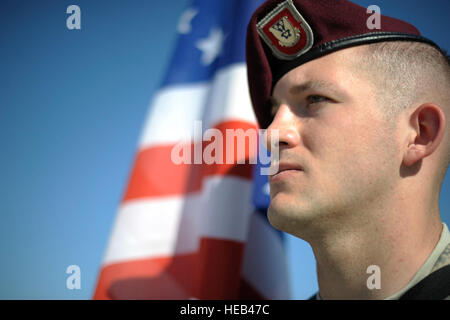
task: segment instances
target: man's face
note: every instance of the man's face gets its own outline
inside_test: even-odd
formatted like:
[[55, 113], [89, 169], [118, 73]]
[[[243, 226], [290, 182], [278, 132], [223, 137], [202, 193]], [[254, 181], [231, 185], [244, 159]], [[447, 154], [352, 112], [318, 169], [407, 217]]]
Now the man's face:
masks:
[[373, 85], [367, 78], [360, 75], [354, 57], [362, 53], [358, 47], [339, 51], [307, 63], [292, 70], [277, 82], [273, 92], [273, 110], [274, 118], [268, 130], [279, 129], [279, 160], [280, 170], [289, 169], [269, 177], [271, 201], [268, 214], [271, 224], [284, 231], [300, 236], [314, 225], [323, 228], [353, 222], [358, 223], [371, 221], [364, 214], [365, 209], [377, 207], [394, 187], [401, 162], [401, 156], [396, 138], [395, 126], [388, 125], [382, 110], [377, 104]]

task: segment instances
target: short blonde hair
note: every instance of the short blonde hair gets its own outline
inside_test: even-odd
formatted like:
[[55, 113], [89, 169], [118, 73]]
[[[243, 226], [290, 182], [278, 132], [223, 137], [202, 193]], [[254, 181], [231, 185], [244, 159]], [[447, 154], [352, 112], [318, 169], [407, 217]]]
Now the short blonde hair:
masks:
[[359, 57], [357, 66], [359, 70], [363, 70], [376, 87], [376, 96], [389, 124], [393, 124], [399, 113], [411, 107], [417, 106], [422, 103], [429, 102], [435, 103], [441, 107], [446, 115], [447, 122], [446, 137], [443, 141], [447, 144], [443, 146], [441, 170], [437, 174], [442, 183], [450, 162], [449, 126], [450, 122], [450, 57], [445, 53], [430, 45], [420, 42], [398, 41], [369, 44], [364, 46], [364, 53]]
[[388, 115], [392, 115], [411, 106], [416, 103], [425, 102], [434, 102], [440, 105], [448, 111], [450, 107], [450, 66], [449, 57], [434, 47], [424, 43], [418, 42], [395, 41], [393, 42], [383, 42], [371, 44], [365, 46], [365, 53], [361, 58], [363, 69], [371, 71], [370, 76], [378, 89], [378, 95], [381, 99], [381, 104], [385, 108]]

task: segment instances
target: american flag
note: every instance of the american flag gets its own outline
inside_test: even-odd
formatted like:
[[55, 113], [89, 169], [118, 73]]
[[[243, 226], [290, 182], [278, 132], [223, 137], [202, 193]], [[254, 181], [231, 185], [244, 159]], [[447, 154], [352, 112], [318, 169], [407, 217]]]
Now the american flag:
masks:
[[[253, 11], [261, 4], [262, 0], [228, 0], [224, 1], [196, 0], [183, 12], [178, 25], [179, 38], [169, 68], [160, 88], [153, 98], [138, 147], [132, 173], [118, 212], [100, 271], [94, 299], [289, 299], [290, 295], [287, 266], [283, 236], [269, 225], [265, 213], [268, 203], [267, 177], [260, 175], [259, 164], [238, 164], [175, 164], [171, 159], [171, 152], [177, 144], [184, 141], [193, 151], [199, 144], [203, 149], [207, 145], [201, 136], [192, 135], [195, 123], [201, 121], [203, 128], [215, 128], [225, 135], [227, 129], [258, 129], [251, 105], [248, 90], [245, 61], [245, 40], [247, 24]], [[248, 160], [255, 155], [247, 148], [244, 159]], [[149, 32], [164, 32], [164, 30], [149, 30]]]

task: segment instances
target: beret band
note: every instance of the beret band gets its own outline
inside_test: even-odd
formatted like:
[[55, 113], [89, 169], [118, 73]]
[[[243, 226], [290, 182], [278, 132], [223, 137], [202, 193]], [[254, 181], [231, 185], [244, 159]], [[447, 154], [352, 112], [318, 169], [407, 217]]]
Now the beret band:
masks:
[[339, 50], [360, 45], [382, 42], [393, 41], [410, 41], [426, 43], [441, 51], [441, 48], [431, 40], [421, 36], [411, 34], [391, 32], [372, 32], [364, 34], [353, 36], [327, 42], [322, 44], [317, 47], [312, 49], [305, 54], [296, 59], [285, 62], [273, 75], [272, 90], [275, 85], [282, 77], [286, 73], [298, 66], [315, 59]]

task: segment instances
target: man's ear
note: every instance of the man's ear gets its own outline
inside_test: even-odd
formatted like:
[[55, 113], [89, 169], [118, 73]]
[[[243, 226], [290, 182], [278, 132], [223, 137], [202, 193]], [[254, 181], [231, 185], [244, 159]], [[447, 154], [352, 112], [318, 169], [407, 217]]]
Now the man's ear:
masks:
[[411, 166], [426, 157], [432, 154], [437, 148], [443, 139], [446, 126], [446, 121], [445, 114], [439, 106], [431, 103], [426, 103], [418, 107], [410, 116], [410, 123], [411, 127], [414, 131], [409, 142], [403, 158], [403, 164], [407, 166]]

